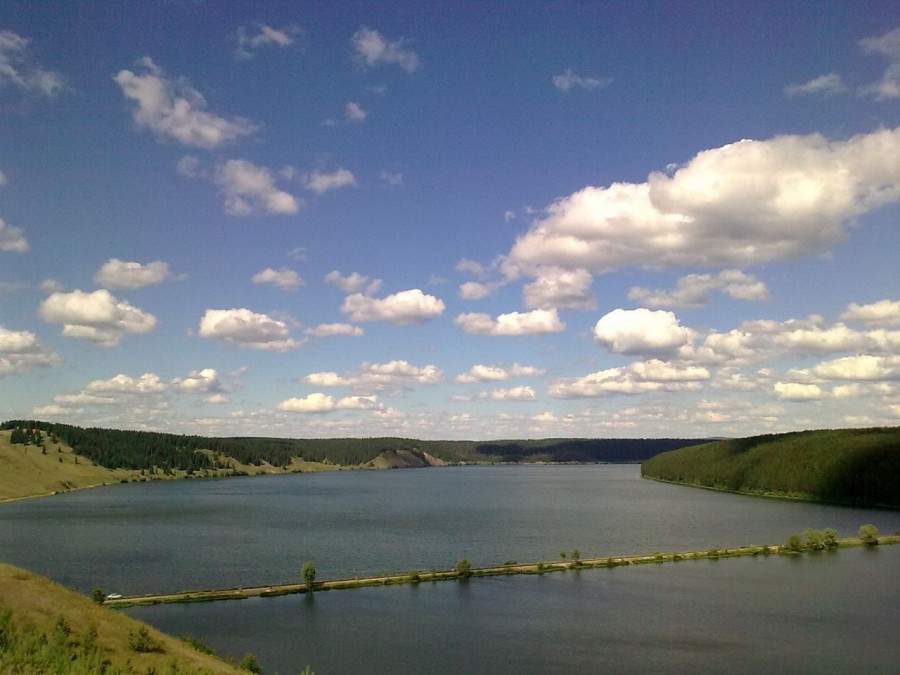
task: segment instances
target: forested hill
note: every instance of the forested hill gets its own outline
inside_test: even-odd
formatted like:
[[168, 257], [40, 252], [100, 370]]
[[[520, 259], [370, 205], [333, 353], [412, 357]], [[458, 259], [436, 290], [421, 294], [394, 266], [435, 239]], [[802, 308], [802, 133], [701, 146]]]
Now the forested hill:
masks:
[[192, 472], [228, 468], [230, 460], [258, 466], [264, 463], [279, 467], [289, 466], [294, 458], [343, 466], [366, 465], [385, 453], [395, 454], [401, 451], [424, 458], [426, 454], [445, 463], [552, 462], [640, 462], [660, 452], [704, 442], [694, 439], [558, 439], [495, 441], [488, 443], [472, 441], [427, 441], [397, 438], [333, 439], [217, 438], [138, 431], [91, 428], [29, 420], [12, 420], [0, 424], [1, 430], [12, 430], [12, 443], [35, 444], [64, 442], [75, 452], [106, 468], [182, 470]]
[[756, 494], [805, 498], [860, 505], [900, 508], [900, 427], [810, 431], [718, 441], [660, 454], [642, 463], [642, 476], [704, 487]]

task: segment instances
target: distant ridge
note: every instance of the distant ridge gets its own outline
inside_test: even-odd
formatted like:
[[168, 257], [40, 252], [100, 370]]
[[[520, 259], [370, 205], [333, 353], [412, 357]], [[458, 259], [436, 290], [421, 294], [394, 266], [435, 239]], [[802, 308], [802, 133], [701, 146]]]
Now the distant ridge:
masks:
[[855, 505], [900, 508], [900, 427], [818, 430], [717, 441], [659, 454], [642, 463], [641, 476], [695, 486], [760, 495], [810, 499]]
[[393, 466], [398, 467], [469, 463], [561, 463], [640, 462], [658, 453], [704, 442], [709, 439], [563, 439], [480, 441], [441, 441], [386, 437], [382, 438], [305, 439], [237, 437], [221, 438], [139, 431], [81, 427], [31, 420], [11, 420], [0, 424], [0, 430], [12, 431], [11, 443], [29, 443], [37, 433], [45, 443], [65, 443], [76, 453], [103, 467], [111, 469], [185, 471], [194, 474], [225, 470], [235, 464], [254, 466], [268, 465], [288, 469], [296, 459], [340, 467]]

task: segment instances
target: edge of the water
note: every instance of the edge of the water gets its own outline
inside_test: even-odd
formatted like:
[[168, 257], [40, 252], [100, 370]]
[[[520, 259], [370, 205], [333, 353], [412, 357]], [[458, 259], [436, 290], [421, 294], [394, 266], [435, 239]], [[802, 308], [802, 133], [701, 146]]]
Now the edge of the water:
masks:
[[860, 508], [895, 511], [900, 510], [900, 506], [895, 506], [883, 504], [829, 500], [806, 494], [796, 494], [773, 492], [757, 492], [746, 490], [737, 490], [706, 485], [666, 479], [641, 473], [641, 478], [661, 483], [716, 492], [765, 499], [782, 500]]

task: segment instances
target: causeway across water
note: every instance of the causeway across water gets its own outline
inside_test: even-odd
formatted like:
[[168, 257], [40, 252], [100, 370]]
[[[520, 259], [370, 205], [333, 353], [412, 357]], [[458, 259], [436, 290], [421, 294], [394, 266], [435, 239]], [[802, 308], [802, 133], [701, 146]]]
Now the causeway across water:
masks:
[[[305, 582], [299, 582], [230, 589], [186, 591], [163, 594], [131, 595], [105, 598], [104, 605], [112, 607], [198, 602], [259, 597], [271, 597], [289, 594], [379, 586], [466, 579], [472, 577], [547, 573], [574, 570], [604, 568], [638, 564], [676, 562], [686, 560], [713, 559], [754, 555], [797, 554], [783, 545], [769, 545], [721, 549], [711, 548], [705, 551], [674, 553], [660, 553], [600, 558], [560, 560], [521, 564], [516, 563], [470, 569], [467, 574], [456, 569], [425, 572], [420, 571], [360, 578], [329, 580], [313, 583], [311, 589]], [[838, 539], [836, 548], [862, 546], [866, 543], [859, 538]], [[878, 537], [878, 543], [884, 545], [900, 543], [900, 535]]]

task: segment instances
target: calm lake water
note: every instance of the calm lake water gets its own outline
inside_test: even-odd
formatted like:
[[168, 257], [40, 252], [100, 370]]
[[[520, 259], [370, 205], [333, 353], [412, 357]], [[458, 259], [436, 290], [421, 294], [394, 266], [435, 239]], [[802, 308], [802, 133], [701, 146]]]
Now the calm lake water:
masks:
[[[853, 535], [861, 524], [873, 523], [883, 532], [900, 531], [900, 513], [743, 497], [641, 480], [638, 466], [471, 467], [381, 472], [339, 472], [258, 478], [120, 485], [0, 506], [0, 557], [88, 593], [98, 585], [108, 592], [133, 593], [253, 585], [297, 580], [304, 560], [316, 561], [319, 579], [452, 567], [461, 557], [475, 565], [557, 559], [561, 550], [580, 549], [585, 557], [777, 543], [807, 528], [835, 527], [841, 537]], [[308, 663], [319, 673], [511, 673], [752, 671], [764, 667], [782, 672], [860, 672], [895, 672], [900, 649], [895, 633], [900, 620], [900, 546], [788, 558], [776, 556], [634, 567], [359, 590], [254, 600], [130, 609], [129, 613], [177, 635], [195, 634], [223, 654], [255, 653], [268, 673], [296, 674]]]

